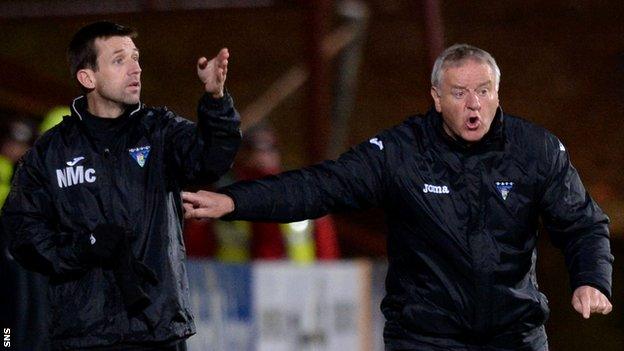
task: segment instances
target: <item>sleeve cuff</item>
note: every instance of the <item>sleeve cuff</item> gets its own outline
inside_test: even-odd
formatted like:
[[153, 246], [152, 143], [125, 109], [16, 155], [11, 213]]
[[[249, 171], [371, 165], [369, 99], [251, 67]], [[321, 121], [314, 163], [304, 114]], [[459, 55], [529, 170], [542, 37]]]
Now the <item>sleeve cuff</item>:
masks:
[[231, 212], [221, 217], [220, 219], [225, 221], [229, 221], [236, 220], [237, 215], [239, 211], [239, 208], [236, 197], [226, 188], [221, 188], [216, 190], [216, 192], [221, 194], [226, 195], [232, 199], [234, 206], [234, 210]]
[[601, 292], [610, 300], [612, 296], [611, 293], [611, 283], [599, 277], [595, 277], [595, 274], [586, 273], [584, 274], [580, 274], [571, 279], [570, 285], [573, 293], [578, 287], [585, 286], [589, 286], [593, 287], [597, 289]]
[[200, 104], [210, 109], [224, 110], [233, 106], [233, 100], [227, 89], [224, 88], [224, 93], [223, 97], [219, 98], [215, 98], [209, 93], [205, 92], [202, 96], [200, 100]]

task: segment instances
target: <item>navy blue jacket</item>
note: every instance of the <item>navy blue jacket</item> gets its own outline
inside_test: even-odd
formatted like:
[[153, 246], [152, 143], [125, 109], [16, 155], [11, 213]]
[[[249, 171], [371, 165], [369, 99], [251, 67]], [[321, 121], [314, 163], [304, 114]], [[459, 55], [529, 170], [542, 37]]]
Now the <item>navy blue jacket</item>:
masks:
[[235, 211], [225, 218], [233, 219], [289, 222], [322, 216], [328, 213], [379, 206], [385, 210], [389, 232], [387, 241], [389, 266], [382, 309], [387, 320], [384, 335], [386, 344], [392, 349], [435, 350], [485, 346], [508, 350], [543, 350], [547, 343], [543, 325], [549, 314], [546, 297], [539, 292], [535, 274], [537, 231], [540, 216], [554, 244], [563, 251], [570, 275], [571, 288], [590, 284], [610, 297], [613, 258], [610, 252], [608, 218], [586, 192], [563, 144], [546, 130], [519, 118], [506, 115], [499, 109], [490, 130], [480, 142], [469, 146], [450, 138], [443, 130], [441, 116], [433, 109], [424, 116], [415, 116], [344, 153], [336, 160], [256, 181], [236, 183], [221, 190], [235, 200]]
[[[17, 170], [11, 192], [3, 209], [2, 220], [5, 230], [12, 235], [11, 253], [25, 267], [50, 276], [51, 334], [53, 349], [72, 349], [90, 347], [174, 342], [192, 335], [195, 329], [189, 303], [188, 284], [184, 263], [185, 255], [182, 234], [182, 210], [180, 192], [184, 185], [198, 181], [207, 182], [215, 181], [229, 169], [240, 142], [239, 116], [229, 95], [217, 100], [204, 94], [198, 106], [198, 125], [182, 118], [165, 108], [149, 108], [139, 104], [128, 108], [130, 121], [118, 137], [123, 146], [117, 150], [101, 149], [94, 141], [83, 119], [86, 108], [86, 97], [77, 98], [72, 105], [72, 115], [38, 139], [34, 146], [24, 157]], [[144, 286], [152, 302], [140, 315], [130, 316], [125, 311], [119, 289], [111, 270], [83, 263], [80, 242], [100, 224], [111, 223], [131, 230], [131, 249], [136, 257], [155, 272], [160, 284], [156, 286]]]

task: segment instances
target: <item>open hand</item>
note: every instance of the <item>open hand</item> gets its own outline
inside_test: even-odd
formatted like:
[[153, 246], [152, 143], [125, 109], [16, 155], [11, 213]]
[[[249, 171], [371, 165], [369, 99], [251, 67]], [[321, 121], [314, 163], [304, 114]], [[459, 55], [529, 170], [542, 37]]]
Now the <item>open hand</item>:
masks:
[[229, 53], [228, 48], [222, 48], [216, 56], [209, 61], [206, 57], [201, 57], [197, 63], [197, 73], [200, 79], [204, 84], [206, 92], [211, 94], [215, 98], [221, 98], [224, 94], [224, 86], [227, 74]]

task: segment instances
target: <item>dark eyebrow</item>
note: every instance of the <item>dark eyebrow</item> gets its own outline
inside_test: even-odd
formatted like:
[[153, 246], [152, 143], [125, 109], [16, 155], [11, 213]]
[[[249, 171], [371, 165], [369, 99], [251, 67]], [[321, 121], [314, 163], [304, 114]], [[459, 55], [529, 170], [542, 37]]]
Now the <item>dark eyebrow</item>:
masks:
[[[123, 49], [119, 49], [115, 51], [114, 50], [113, 55], [118, 55], [116, 54], [121, 53], [125, 50]], [[138, 48], [135, 48], [131, 51], [138, 53], [139, 53], [139, 52]]]

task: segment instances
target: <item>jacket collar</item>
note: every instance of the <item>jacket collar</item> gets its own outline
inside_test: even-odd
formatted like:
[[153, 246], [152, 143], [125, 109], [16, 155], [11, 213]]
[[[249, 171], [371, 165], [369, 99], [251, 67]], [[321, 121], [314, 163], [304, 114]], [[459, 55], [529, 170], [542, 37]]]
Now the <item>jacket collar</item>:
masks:
[[441, 140], [453, 150], [469, 153], [475, 153], [479, 152], [504, 149], [505, 140], [504, 135], [504, 115], [501, 107], [499, 105], [489, 130], [481, 140], [475, 143], [467, 143], [467, 141], [455, 139], [448, 135], [444, 129], [442, 115], [438, 112], [433, 107], [428, 111], [427, 116], [431, 127], [435, 130], [436, 138]]
[[[71, 111], [72, 115], [82, 121], [84, 120], [83, 117], [86, 111], [87, 107], [87, 99], [85, 95], [81, 95], [73, 100], [71, 106]], [[143, 104], [139, 101], [139, 103], [132, 105], [128, 106], [125, 113], [129, 111], [129, 115], [132, 116], [143, 108]]]

